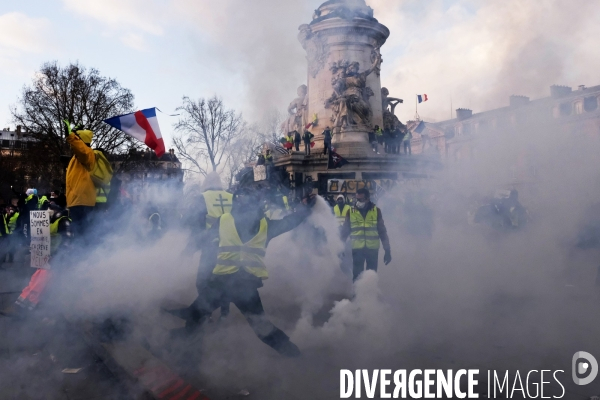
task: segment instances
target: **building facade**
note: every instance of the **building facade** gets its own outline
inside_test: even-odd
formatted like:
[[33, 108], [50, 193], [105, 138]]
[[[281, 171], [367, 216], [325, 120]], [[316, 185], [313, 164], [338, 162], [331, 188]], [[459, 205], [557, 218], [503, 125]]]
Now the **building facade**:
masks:
[[471, 158], [476, 155], [479, 143], [478, 139], [488, 135], [528, 134], [531, 130], [552, 132], [577, 137], [600, 137], [600, 85], [591, 87], [579, 86], [576, 91], [567, 86], [552, 85], [550, 89], [550, 96], [535, 100], [519, 95], [510, 96], [508, 106], [473, 114], [472, 110], [460, 108], [456, 110], [456, 118], [435, 123], [426, 124], [426, 128], [422, 135], [413, 135], [413, 152], [417, 153], [430, 151], [439, 153], [447, 163], [457, 162]]

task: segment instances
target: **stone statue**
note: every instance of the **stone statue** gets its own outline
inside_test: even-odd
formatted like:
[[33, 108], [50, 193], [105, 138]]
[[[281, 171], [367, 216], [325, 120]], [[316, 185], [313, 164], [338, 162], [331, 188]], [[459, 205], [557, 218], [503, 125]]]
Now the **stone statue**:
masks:
[[354, 125], [370, 125], [372, 116], [372, 110], [369, 102], [369, 98], [374, 95], [372, 89], [366, 86], [366, 78], [380, 66], [380, 58], [378, 55], [372, 65], [368, 70], [359, 73], [360, 66], [358, 62], [348, 62], [344, 60], [331, 64], [333, 94], [325, 103], [325, 108], [331, 108], [333, 112], [332, 121], [338, 133], [343, 128]]
[[403, 103], [403, 100], [398, 98], [390, 97], [389, 96], [389, 91], [387, 88], [383, 87], [381, 90], [382, 98], [382, 110], [384, 111], [388, 110], [393, 114], [395, 114], [395, 107], [399, 104]]
[[391, 97], [389, 97], [389, 90], [385, 87], [381, 89], [382, 102], [383, 118], [384, 123], [383, 126], [384, 131], [390, 132], [394, 131], [401, 125], [399, 120], [395, 115], [395, 108], [398, 104], [403, 103], [402, 99]]
[[293, 131], [304, 132], [306, 126], [308, 122], [308, 95], [307, 97], [308, 90], [306, 85], [302, 85], [298, 88], [297, 93], [298, 97], [292, 101], [288, 107], [289, 116], [283, 123], [281, 127], [283, 135]]

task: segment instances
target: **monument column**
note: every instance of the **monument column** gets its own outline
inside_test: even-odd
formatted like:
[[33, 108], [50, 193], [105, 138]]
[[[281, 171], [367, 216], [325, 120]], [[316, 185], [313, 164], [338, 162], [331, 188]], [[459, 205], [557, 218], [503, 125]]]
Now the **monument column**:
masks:
[[308, 87], [307, 112], [311, 119], [316, 114], [318, 118], [318, 125], [310, 129], [317, 138], [321, 138], [320, 132], [329, 125], [334, 131], [334, 144], [344, 153], [343, 149], [366, 147], [368, 143], [368, 132], [376, 125], [383, 126], [380, 69], [381, 60], [379, 50], [389, 35], [389, 30], [373, 17], [373, 10], [367, 6], [364, 0], [331, 0], [324, 3], [316, 10], [311, 23], [300, 26], [299, 39], [307, 53], [308, 65]]

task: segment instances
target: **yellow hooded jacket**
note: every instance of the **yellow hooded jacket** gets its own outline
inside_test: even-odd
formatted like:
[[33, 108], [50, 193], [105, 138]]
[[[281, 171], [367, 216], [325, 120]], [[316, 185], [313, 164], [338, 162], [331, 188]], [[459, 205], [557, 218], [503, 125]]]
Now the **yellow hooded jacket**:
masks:
[[68, 166], [66, 177], [66, 194], [68, 207], [79, 206], [95, 206], [96, 202], [96, 189], [89, 173], [94, 169], [96, 161], [95, 155], [93, 151], [86, 143], [91, 143], [93, 133], [90, 131], [78, 131], [79, 137], [73, 133], [68, 134], [67, 141], [69, 143], [74, 154]]

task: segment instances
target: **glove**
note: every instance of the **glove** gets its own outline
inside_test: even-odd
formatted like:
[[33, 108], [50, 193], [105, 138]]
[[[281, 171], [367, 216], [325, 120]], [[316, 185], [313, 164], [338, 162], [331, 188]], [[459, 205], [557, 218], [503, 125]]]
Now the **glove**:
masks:
[[67, 130], [67, 134], [71, 134], [72, 132], [72, 127], [70, 123], [67, 119], [64, 119], [63, 122], [65, 123]]
[[68, 134], [75, 133], [79, 127], [78, 125], [73, 125], [66, 119], [63, 120], [67, 128], [67, 132]]
[[387, 265], [391, 262], [392, 258], [390, 251], [386, 251], [384, 255], [384, 261], [385, 265]]

